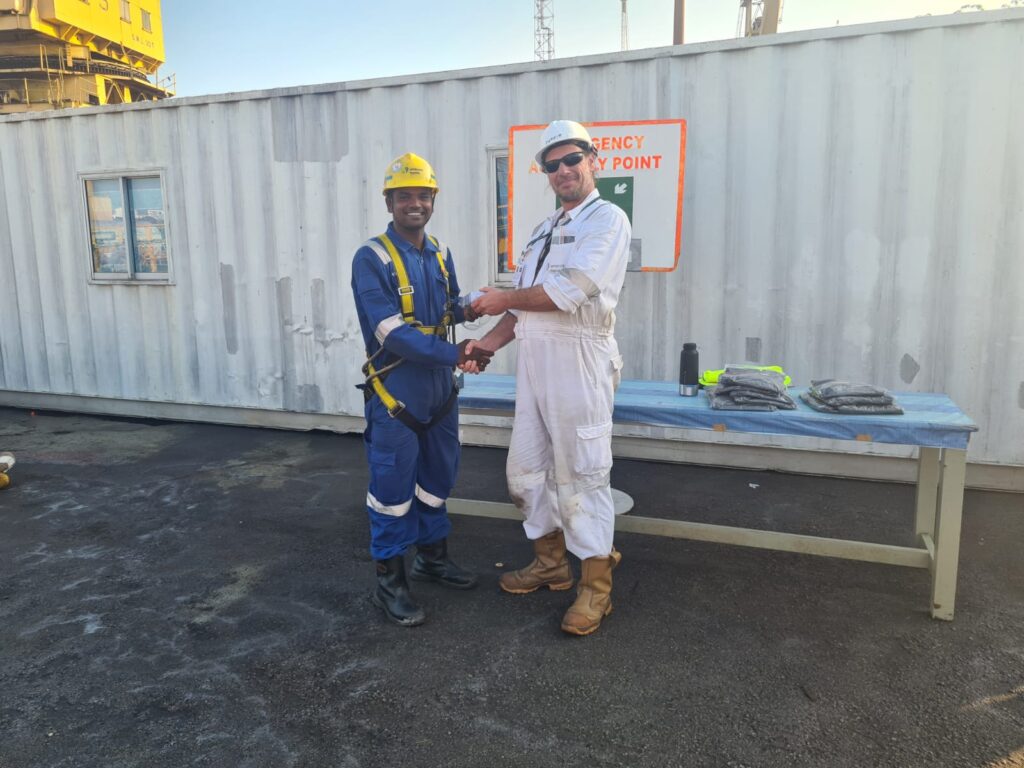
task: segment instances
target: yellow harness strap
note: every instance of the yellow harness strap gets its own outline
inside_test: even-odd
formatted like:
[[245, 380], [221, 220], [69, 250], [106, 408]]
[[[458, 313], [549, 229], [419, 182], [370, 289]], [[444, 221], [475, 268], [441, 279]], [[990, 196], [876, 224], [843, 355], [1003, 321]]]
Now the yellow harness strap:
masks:
[[[383, 244], [395, 268], [402, 316], [405, 323], [428, 335], [445, 336], [454, 319], [452, 312], [448, 309], [443, 315], [441, 324], [434, 326], [425, 326], [414, 318], [414, 287], [410, 284], [404, 263], [397, 248], [386, 233], [378, 236], [378, 240]], [[372, 365], [373, 355], [364, 365], [363, 370], [366, 375], [366, 383], [381, 400], [382, 404], [386, 407], [390, 416], [394, 417], [404, 410], [404, 404], [392, 396], [383, 385], [381, 376], [402, 360], [387, 366], [385, 370], [379, 371]], [[441, 272], [445, 279], [447, 298], [449, 287], [449, 275], [445, 261], [446, 248], [434, 237], [430, 236], [430, 240], [437, 250], [436, 255]]]
[[437, 250], [436, 254], [440, 269], [447, 284], [449, 280], [449, 275], [446, 266], [445, 259], [446, 249], [433, 235], [428, 237]]
[[390, 416], [394, 417], [399, 412], [404, 409], [404, 404], [397, 400], [387, 391], [382, 382], [376, 369], [371, 362], [367, 362], [364, 367], [364, 371], [367, 375], [367, 383], [379, 397], [382, 403], [387, 409]]
[[[378, 237], [388, 253], [395, 268], [402, 315], [405, 323], [412, 325], [425, 334], [444, 336], [447, 332], [447, 328], [452, 319], [447, 312], [443, 318], [440, 326], [425, 326], [414, 318], [414, 287], [410, 284], [405, 266], [397, 248], [386, 233]], [[444, 254], [445, 250], [436, 238], [430, 236], [430, 241], [438, 249], [436, 254], [440, 270], [445, 279], [447, 294], [449, 276], [445, 262]]]
[[414, 288], [410, 284], [404, 262], [392, 240], [385, 233], [378, 238], [387, 250], [395, 269], [398, 282], [398, 290], [403, 318], [407, 324], [415, 322], [414, 313], [414, 302], [413, 298]]

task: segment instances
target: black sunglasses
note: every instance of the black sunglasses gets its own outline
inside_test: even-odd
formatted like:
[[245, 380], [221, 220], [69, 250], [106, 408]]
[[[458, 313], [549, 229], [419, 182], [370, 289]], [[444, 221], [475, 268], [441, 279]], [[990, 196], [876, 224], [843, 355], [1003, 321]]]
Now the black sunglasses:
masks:
[[578, 165], [584, 158], [586, 154], [582, 151], [576, 151], [568, 154], [558, 159], [543, 162], [542, 166], [546, 173], [551, 174], [558, 171], [560, 164], [564, 164], [567, 167], [572, 167]]

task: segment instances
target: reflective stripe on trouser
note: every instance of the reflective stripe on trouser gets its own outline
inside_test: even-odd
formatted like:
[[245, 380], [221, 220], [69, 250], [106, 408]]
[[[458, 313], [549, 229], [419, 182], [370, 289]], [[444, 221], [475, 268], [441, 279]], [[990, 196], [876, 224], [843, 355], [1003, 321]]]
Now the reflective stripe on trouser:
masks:
[[610, 485], [612, 415], [617, 347], [614, 337], [583, 338], [564, 335], [532, 333], [519, 339], [515, 417], [507, 464], [510, 497], [525, 517], [524, 528], [529, 539], [536, 539], [558, 528], [563, 529], [568, 550], [581, 559], [608, 555], [612, 549], [615, 517]]
[[378, 398], [374, 397], [365, 406], [367, 424], [364, 440], [370, 472], [370, 483], [367, 496], [367, 510], [370, 522], [371, 554], [374, 559], [383, 560], [404, 553], [412, 544], [429, 544], [448, 536], [451, 526], [447, 514], [445, 502], [454, 484], [459, 463], [458, 422], [457, 405], [437, 424], [422, 435], [418, 435], [401, 422], [388, 416]]

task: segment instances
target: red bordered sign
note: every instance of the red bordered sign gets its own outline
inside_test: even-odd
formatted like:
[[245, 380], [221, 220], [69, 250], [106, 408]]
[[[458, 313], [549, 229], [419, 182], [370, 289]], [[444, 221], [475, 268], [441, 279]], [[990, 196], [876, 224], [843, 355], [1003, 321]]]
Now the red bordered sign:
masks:
[[[624, 209], [632, 224], [633, 241], [631, 245], [630, 269], [637, 271], [673, 271], [680, 258], [685, 157], [686, 121], [681, 119], [584, 123], [598, 150], [597, 184], [602, 196]], [[514, 270], [522, 248], [535, 226], [558, 206], [544, 173], [534, 160], [545, 125], [518, 125], [509, 129], [508, 228], [508, 269]]]

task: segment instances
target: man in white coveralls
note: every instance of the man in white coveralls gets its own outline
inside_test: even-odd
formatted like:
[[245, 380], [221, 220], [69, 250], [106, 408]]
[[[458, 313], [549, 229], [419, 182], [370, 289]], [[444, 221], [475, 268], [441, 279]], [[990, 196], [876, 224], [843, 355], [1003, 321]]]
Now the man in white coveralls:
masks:
[[507, 478], [511, 498], [525, 517], [524, 528], [534, 547], [535, 559], [523, 569], [502, 574], [499, 583], [504, 592], [523, 595], [544, 586], [552, 590], [568, 590], [574, 583], [566, 549], [582, 561], [576, 600], [562, 618], [562, 631], [584, 636], [595, 631], [611, 610], [612, 571], [622, 558], [613, 545], [615, 515], [610, 484], [613, 398], [623, 364], [614, 335], [615, 310], [625, 277], [632, 231], [624, 210], [601, 198], [595, 184], [596, 147], [585, 127], [573, 121], [555, 120], [544, 130], [537, 158], [562, 206], [536, 227], [521, 257], [514, 290], [485, 289], [472, 306], [479, 315], [502, 315], [497, 325], [474, 345], [493, 351], [519, 339], [515, 417], [507, 464]]

